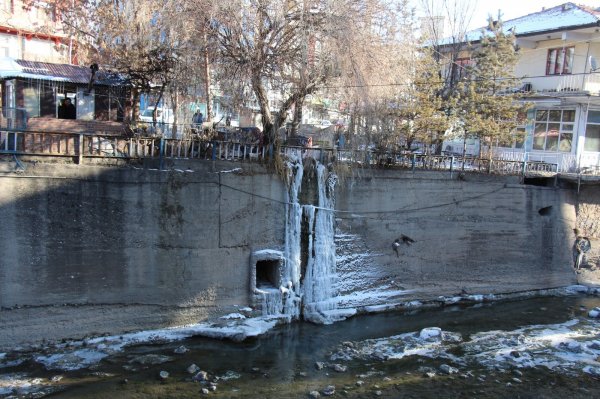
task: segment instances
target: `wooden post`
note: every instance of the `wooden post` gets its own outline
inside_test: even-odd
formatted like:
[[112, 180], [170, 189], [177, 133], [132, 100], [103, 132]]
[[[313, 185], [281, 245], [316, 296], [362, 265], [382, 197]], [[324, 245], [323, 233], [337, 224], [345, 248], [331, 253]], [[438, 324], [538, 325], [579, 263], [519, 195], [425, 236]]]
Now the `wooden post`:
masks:
[[79, 134], [79, 138], [78, 155], [78, 163], [80, 166], [83, 162], [83, 134]]

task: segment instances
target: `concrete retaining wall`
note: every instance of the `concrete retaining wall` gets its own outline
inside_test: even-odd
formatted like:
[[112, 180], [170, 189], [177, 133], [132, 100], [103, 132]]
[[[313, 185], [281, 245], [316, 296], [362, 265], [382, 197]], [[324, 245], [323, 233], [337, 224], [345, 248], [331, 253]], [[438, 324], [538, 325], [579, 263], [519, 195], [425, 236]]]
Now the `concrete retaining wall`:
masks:
[[[251, 253], [259, 249], [283, 249], [285, 221], [283, 182], [258, 165], [203, 162], [183, 163], [168, 171], [118, 167], [30, 164], [24, 174], [13, 173], [14, 162], [0, 162], [0, 212], [3, 221], [0, 230], [0, 352], [17, 344], [185, 324], [199, 321], [250, 304]], [[337, 191], [337, 234], [351, 236], [353, 245], [340, 245], [338, 255], [364, 255], [361, 262], [340, 261], [340, 295], [387, 286], [410, 291], [404, 298], [427, 298], [464, 291], [473, 293], [506, 292], [562, 286], [574, 283], [572, 251], [575, 204], [574, 191], [522, 185], [512, 178], [466, 175], [465, 180], [450, 179], [448, 174], [392, 171], [361, 171], [359, 175], [341, 181]], [[391, 244], [403, 234], [415, 240], [411, 245], [401, 245], [397, 255]], [[384, 303], [390, 298], [378, 298], [373, 303]]]
[[[23, 338], [23, 326], [41, 324], [42, 330], [30, 329], [32, 339], [80, 336], [92, 332], [101, 333], [190, 323], [234, 309], [233, 305], [245, 306], [249, 303], [250, 255], [254, 249], [282, 248], [284, 236], [283, 184], [279, 178], [267, 173], [258, 165], [247, 165], [243, 171], [215, 173], [211, 163], [194, 163], [194, 171], [167, 171], [89, 166], [30, 164], [24, 174], [11, 173], [0, 177], [0, 213], [2, 220], [0, 231], [0, 320], [0, 348], [7, 342]], [[274, 201], [246, 194], [255, 192]], [[15, 164], [2, 163], [6, 170]], [[223, 165], [232, 170], [236, 165]]]
[[[408, 290], [403, 299], [425, 299], [445, 295], [511, 292], [563, 286], [577, 282], [572, 269], [573, 262], [572, 247], [575, 237], [572, 230], [576, 225], [575, 194], [573, 190], [523, 185], [515, 178], [468, 174], [462, 179], [450, 179], [448, 173], [372, 171], [357, 178], [347, 180], [338, 192], [336, 207], [347, 212], [338, 214], [338, 234], [352, 236], [352, 250], [370, 254], [363, 270], [358, 270], [352, 265], [340, 265], [342, 286], [350, 284], [353, 274], [359, 273], [373, 276], [370, 283], [373, 289], [387, 285], [391, 289]], [[393, 247], [394, 240], [404, 235], [415, 241], [411, 244], [400, 241], [397, 254]]]

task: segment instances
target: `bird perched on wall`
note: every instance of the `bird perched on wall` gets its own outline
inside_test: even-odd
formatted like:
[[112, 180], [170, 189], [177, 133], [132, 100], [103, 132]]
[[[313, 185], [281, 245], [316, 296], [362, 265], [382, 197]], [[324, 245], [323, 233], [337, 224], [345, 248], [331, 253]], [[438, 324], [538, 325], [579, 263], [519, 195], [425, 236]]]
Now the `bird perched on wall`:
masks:
[[402, 235], [394, 241], [392, 245], [392, 249], [396, 252], [397, 257], [399, 257], [399, 249], [402, 244], [409, 245], [410, 245], [416, 241], [404, 234], [400, 234]]

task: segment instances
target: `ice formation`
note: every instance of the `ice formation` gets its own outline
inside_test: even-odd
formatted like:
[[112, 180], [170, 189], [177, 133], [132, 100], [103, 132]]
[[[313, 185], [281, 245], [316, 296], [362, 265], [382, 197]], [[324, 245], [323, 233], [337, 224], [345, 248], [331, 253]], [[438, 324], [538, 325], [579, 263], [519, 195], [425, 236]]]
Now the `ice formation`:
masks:
[[303, 292], [304, 296], [303, 305], [304, 318], [310, 321], [322, 323], [329, 323], [334, 321], [334, 312], [337, 307], [334, 285], [336, 278], [336, 266], [334, 236], [334, 200], [333, 193], [337, 179], [334, 174], [328, 174], [325, 166], [320, 164], [317, 167], [318, 197], [318, 207], [307, 205], [303, 206], [305, 215], [308, 221], [308, 230], [309, 236], [307, 265], [303, 283]]
[[[257, 291], [262, 297], [262, 308], [264, 316], [282, 314], [298, 319], [302, 313], [304, 319], [319, 323], [330, 323], [342, 317], [337, 310], [334, 285], [336, 277], [336, 266], [334, 236], [334, 191], [337, 178], [334, 173], [330, 173], [324, 165], [316, 164], [316, 179], [318, 187], [318, 204], [299, 204], [299, 195], [304, 175], [302, 160], [298, 157], [289, 161], [287, 166], [289, 186], [287, 194], [284, 264], [281, 271], [281, 282], [280, 289], [257, 287]], [[308, 239], [305, 272], [302, 276], [301, 254], [303, 230]]]

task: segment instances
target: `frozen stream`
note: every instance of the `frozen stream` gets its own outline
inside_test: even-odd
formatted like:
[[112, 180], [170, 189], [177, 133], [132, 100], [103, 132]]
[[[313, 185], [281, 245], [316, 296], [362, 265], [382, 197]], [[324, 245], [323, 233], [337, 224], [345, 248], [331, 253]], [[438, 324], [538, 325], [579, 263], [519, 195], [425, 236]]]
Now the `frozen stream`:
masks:
[[62, 398], [172, 398], [202, 397], [201, 390], [209, 397], [234, 398], [307, 398], [313, 392], [320, 392], [321, 397], [335, 389], [334, 397], [580, 397], [600, 397], [600, 321], [588, 316], [589, 311], [600, 305], [600, 297], [588, 295], [528, 299], [508, 302], [479, 304], [471, 307], [447, 306], [439, 309], [417, 310], [409, 314], [396, 312], [359, 316], [330, 325], [318, 325], [302, 322], [280, 325], [264, 335], [238, 342], [205, 338], [155, 334], [155, 342], [117, 345], [109, 339], [90, 340], [85, 343], [71, 343], [61, 348], [48, 348], [29, 353], [0, 354], [0, 397], [41, 397], [45, 393]]

